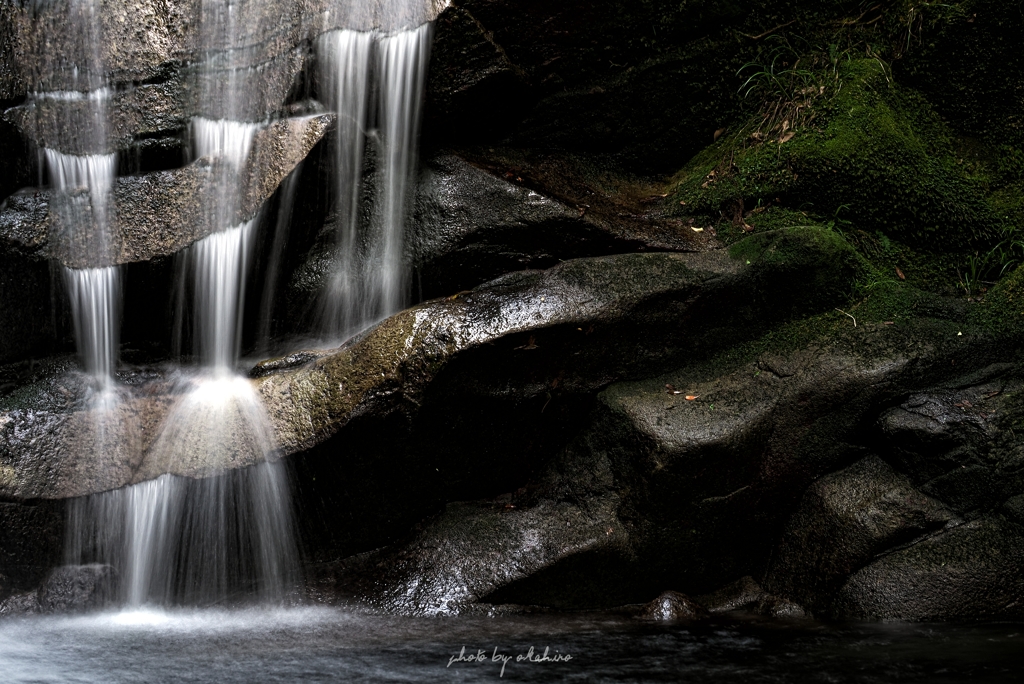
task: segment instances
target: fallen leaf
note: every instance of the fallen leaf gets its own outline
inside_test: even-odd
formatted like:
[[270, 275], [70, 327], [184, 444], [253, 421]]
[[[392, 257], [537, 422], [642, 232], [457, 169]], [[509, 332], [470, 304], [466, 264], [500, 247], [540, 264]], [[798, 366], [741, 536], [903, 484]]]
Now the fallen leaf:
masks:
[[703, 232], [705, 228], [701, 227], [696, 227], [694, 226], [690, 228], [695, 232]]
[[685, 398], [688, 401], [693, 401], [699, 398], [700, 395], [686, 395]]
[[794, 137], [795, 133], [793, 131], [789, 131], [784, 133], [779, 137], [778, 141], [780, 145], [790, 140]]
[[727, 128], [719, 128], [721, 129], [717, 129], [714, 133], [713, 140], [716, 141], [726, 132]]
[[894, 325], [894, 322], [892, 321], [887, 321], [883, 323], [883, 325], [890, 326], [890, 325]]
[[906, 280], [906, 278], [903, 272], [897, 267], [896, 266], [895, 271], [900, 280], [902, 281]]
[[668, 393], [673, 395], [677, 395], [682, 394], [682, 392], [676, 389], [673, 385], [669, 384], [666, 384], [665, 387]]
[[789, 120], [784, 120], [781, 128], [782, 132], [784, 132], [788, 131], [790, 127], [790, 123]]
[[682, 206], [686, 206], [686, 201], [681, 201], [678, 203]]

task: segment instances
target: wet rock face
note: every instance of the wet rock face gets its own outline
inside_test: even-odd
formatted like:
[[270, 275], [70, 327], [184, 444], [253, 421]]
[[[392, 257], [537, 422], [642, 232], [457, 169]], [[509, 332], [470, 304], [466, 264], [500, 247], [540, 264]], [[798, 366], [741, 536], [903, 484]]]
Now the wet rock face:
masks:
[[[112, 234], [109, 251], [99, 253], [86, 247], [102, 242], [91, 238], [94, 226], [68, 225], [59, 207], [65, 199], [47, 190], [28, 189], [11, 196], [0, 207], [0, 234], [8, 244], [7, 248], [35, 259], [54, 259], [73, 269], [145, 261], [174, 254], [223, 227], [209, 207], [215, 203], [215, 182], [221, 162], [202, 158], [180, 169], [117, 178], [114, 186], [110, 226]], [[292, 170], [307, 156], [333, 123], [333, 115], [321, 114], [277, 121], [259, 131], [254, 137], [247, 176], [243, 180], [240, 208], [235, 219], [236, 224], [252, 218]]]
[[[16, 253], [5, 253], [0, 248], [0, 364], [21, 361], [31, 363], [43, 356], [58, 350], [62, 341], [69, 335], [69, 327], [63, 326], [59, 317], [53, 310], [54, 287], [50, 267], [47, 263]], [[27, 251], [33, 251], [30, 246]]]
[[[523, 460], [535, 433], [521, 431], [522, 422], [545, 413], [540, 434], [565, 435], [559, 419], [576, 414], [596, 389], [682, 354], [700, 352], [725, 322], [721, 310], [752, 330], [788, 310], [777, 305], [753, 309], [743, 305], [752, 280], [772, 281], [762, 288], [762, 297], [787, 301], [801, 278], [815, 275], [801, 259], [750, 264], [721, 252], [697, 254], [631, 254], [569, 261], [549, 270], [511, 274], [458, 297], [430, 301], [389, 318], [351, 344], [299, 366], [273, 363], [256, 371], [253, 383], [271, 419], [279, 454], [289, 455], [323, 443], [351, 421], [403, 416], [406, 425], [387, 436], [398, 444], [407, 439], [423, 445], [420, 452], [407, 454], [413, 462], [432, 463], [449, 479], [449, 491], [474, 491], [472, 472], [483, 461], [493, 468], [486, 478], [492, 487], [518, 468], [530, 468]], [[129, 390], [105, 425], [99, 420], [104, 407], [91, 405], [86, 384], [73, 374], [56, 374], [3, 398], [2, 461], [13, 469], [1, 492], [15, 498], [58, 498], [105, 490], [160, 474], [146, 464], [161, 422], [183, 390], [158, 373], [135, 391]], [[810, 252], [842, 257], [816, 242], [816, 236], [795, 231], [763, 244], [778, 252], [801, 244]], [[165, 472], [204, 476], [220, 469], [190, 457], [174, 462]], [[505, 422], [469, 420], [475, 410], [503, 413]], [[103, 463], [94, 463], [89, 445], [103, 438]], [[229, 460], [231, 468], [252, 465], [251, 455], [241, 454]], [[832, 261], [828, 271], [837, 278], [849, 277]], [[692, 326], [679, 326], [681, 315], [694, 322]]]
[[1024, 615], [1024, 583], [1020, 571], [1024, 558], [1024, 528], [998, 516], [970, 522], [877, 560], [852, 576], [838, 594], [833, 612], [844, 618], [926, 621], [949, 620], [1019, 619]]
[[0, 602], [13, 595], [35, 590], [50, 571], [60, 561], [63, 527], [63, 502], [44, 502], [29, 503], [0, 503]]
[[708, 611], [690, 597], [675, 591], [665, 591], [651, 602], [644, 605], [638, 615], [639, 619], [651, 621], [669, 621], [702, 619], [709, 615]]
[[[150, 98], [156, 90], [166, 104], [156, 109], [175, 118], [202, 114], [219, 118], [229, 113], [214, 101], [215, 110], [198, 111], [197, 91], [204, 88], [203, 79], [209, 80], [207, 91], [215, 95], [223, 90], [215, 85], [232, 77], [248, 79], [240, 102], [234, 102], [233, 118], [259, 121], [278, 111], [306, 60], [309, 44], [321, 33], [338, 28], [392, 31], [415, 27], [432, 20], [450, 4], [445, 0], [394, 4], [391, 0], [329, 2], [314, 0], [295, 2], [248, 0], [234, 4], [232, 31], [223, 17], [203, 17], [200, 0], [117, 0], [104, 4], [94, 28], [100, 55], [93, 56], [81, 33], [92, 25], [67, 2], [53, 2], [23, 7], [12, 2], [3, 2], [3, 48], [12, 59], [4, 61], [4, 99], [13, 99], [26, 93], [81, 91], [97, 88], [100, 83], [123, 87], [116, 97], [113, 141], [117, 144], [147, 131], [151, 125], [134, 117], [147, 115], [132, 104]], [[59, 111], [52, 117], [44, 115], [35, 130], [41, 143], [55, 133], [49, 121], [67, 127], [82, 107], [57, 101], [49, 105]], [[103, 74], [91, 73], [100, 63]]]
[[476, 165], [457, 155], [443, 154], [432, 158], [422, 170], [409, 248], [425, 298], [462, 291], [509, 271], [549, 267], [569, 258], [640, 251], [702, 251], [710, 246], [695, 233], [655, 217], [633, 220], [622, 211], [617, 216], [559, 198], [556, 191], [546, 188], [544, 169], [524, 163], [518, 167], [494, 160], [490, 166]]
[[49, 613], [63, 613], [80, 612], [101, 607], [114, 596], [114, 587], [116, 579], [116, 572], [113, 566], [95, 564], [62, 566], [54, 569], [40, 588], [38, 598], [40, 612]]
[[819, 479], [807, 490], [797, 511], [790, 519], [768, 570], [765, 584], [770, 591], [789, 597], [816, 608], [825, 608], [840, 585], [851, 574], [868, 563], [881, 552], [963, 522], [951, 511], [937, 501], [917, 491], [906, 477], [896, 472], [877, 456], [868, 456], [850, 467]]
[[[438, 152], [423, 162], [405, 245], [407, 258], [414, 271], [415, 293], [418, 300], [453, 295], [513, 271], [549, 268], [569, 259], [643, 251], [689, 252], [706, 251], [721, 245], [710, 233], [696, 232], [683, 222], [663, 215], [652, 200], [658, 187], [574, 160], [562, 160], [543, 155], [524, 156], [509, 150], [494, 150], [486, 154]], [[315, 243], [290, 279], [291, 296], [296, 303], [307, 302], [321, 292], [330, 274], [336, 239], [336, 226], [332, 217], [321, 228]], [[374, 198], [366, 182], [364, 203], [372, 205]]]

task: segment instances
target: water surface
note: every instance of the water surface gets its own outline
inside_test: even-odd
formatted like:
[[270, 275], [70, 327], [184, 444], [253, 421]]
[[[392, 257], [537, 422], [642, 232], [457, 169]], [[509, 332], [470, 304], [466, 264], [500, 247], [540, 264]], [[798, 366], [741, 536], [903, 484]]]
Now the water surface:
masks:
[[1024, 682], [1024, 624], [1003, 624], [976, 626], [924, 625], [875, 625], [831, 626], [723, 620], [697, 624], [646, 624], [615, 614], [533, 615], [507, 617], [403, 618], [369, 615], [342, 609], [305, 607], [285, 609], [142, 611], [66, 617], [36, 616], [0, 619], [0, 679], [6, 682], [369, 682], [465, 681], [746, 682]]

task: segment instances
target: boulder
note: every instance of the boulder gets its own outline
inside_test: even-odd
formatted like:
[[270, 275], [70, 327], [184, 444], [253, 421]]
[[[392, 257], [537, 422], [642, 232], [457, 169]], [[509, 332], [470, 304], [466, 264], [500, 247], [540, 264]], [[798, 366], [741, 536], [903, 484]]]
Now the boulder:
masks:
[[971, 521], [904, 549], [886, 555], [855, 573], [837, 594], [832, 611], [837, 617], [849, 619], [876, 619], [914, 621], [984, 620], [1019, 620], [1024, 614], [1024, 579], [1020, 572], [1024, 559], [1024, 528], [999, 516]]
[[699, 604], [705, 606], [710, 613], [716, 613], [729, 612], [748, 608], [759, 605], [767, 594], [764, 590], [749, 574], [708, 594], [697, 596], [696, 599]]
[[814, 609], [823, 609], [849, 576], [881, 554], [942, 529], [962, 522], [952, 511], [916, 490], [908, 479], [896, 472], [877, 456], [871, 455], [843, 470], [818, 479], [805, 493], [798, 509], [788, 522], [778, 547], [774, 550], [764, 583], [768, 591], [797, 601]]
[[526, 77], [520, 68], [512, 63], [502, 47], [495, 42], [493, 35], [465, 7], [453, 6], [438, 17], [427, 86], [424, 133], [427, 141], [457, 138], [464, 143], [484, 139], [502, 138], [523, 114], [530, 92]]
[[319, 593], [334, 598], [349, 595], [385, 612], [412, 615], [450, 615], [465, 612], [474, 602], [507, 603], [494, 592], [512, 583], [538, 574], [554, 564], [572, 559], [600, 557], [608, 548], [623, 545], [622, 526], [616, 518], [614, 498], [602, 502], [590, 501], [585, 509], [565, 503], [546, 502], [524, 509], [502, 502], [449, 504], [441, 514], [429, 522], [417, 536], [407, 543], [333, 566], [319, 568]]
[[710, 235], [695, 232], [681, 221], [662, 217], [628, 181], [611, 173], [600, 179], [592, 177], [593, 171], [571, 161], [493, 154], [469, 159], [455, 154], [437, 154], [423, 166], [408, 247], [425, 298], [460, 292], [509, 271], [550, 267], [566, 259], [638, 251], [702, 251], [718, 245]]
[[673, 591], [665, 591], [655, 599], [642, 607], [637, 617], [642, 620], [653, 621], [670, 621], [702, 619], [708, 617], [709, 613], [703, 606], [684, 594]]
[[[845, 326], [819, 331], [829, 342], [793, 349], [789, 331], [778, 336], [784, 348], [758, 354], [732, 352], [717, 362], [692, 361], [685, 369], [648, 380], [615, 383], [599, 395], [584, 427], [568, 448], [580, 464], [610, 459], [630, 543], [630, 555], [622, 558], [633, 588], [672, 585], [695, 594], [716, 589], [722, 577], [765, 576], [773, 596], [762, 610], [779, 614], [771, 605], [796, 602], [802, 607], [781, 613], [798, 615], [813, 607], [828, 612], [831, 600], [849, 575], [881, 553], [912, 542], [959, 519], [947, 506], [916, 491], [909, 479], [866, 450], [873, 436], [866, 430], [882, 407], [934, 384], [975, 382], [983, 386], [1006, 371], [1004, 366], [990, 363], [999, 352], [982, 337], [967, 345], [954, 327], [921, 320], [900, 327], [861, 323], [855, 329], [847, 318]], [[752, 590], [735, 606], [764, 604], [763, 596]], [[778, 552], [773, 551], [788, 519], [792, 521]], [[552, 581], [551, 595], [574, 580]], [[701, 603], [733, 606], [733, 602], [700, 598]], [[845, 472], [823, 478], [852, 462], [862, 462]], [[956, 366], [963, 375], [952, 381], [947, 369]], [[619, 577], [612, 577], [605, 586], [613, 592]], [[525, 603], [517, 596], [502, 596], [513, 603]]]
[[112, 566], [96, 564], [88, 565], [69, 565], [57, 567], [53, 570], [39, 589], [38, 597], [40, 612], [49, 613], [63, 613], [82, 612], [102, 607], [114, 597], [116, 571]]

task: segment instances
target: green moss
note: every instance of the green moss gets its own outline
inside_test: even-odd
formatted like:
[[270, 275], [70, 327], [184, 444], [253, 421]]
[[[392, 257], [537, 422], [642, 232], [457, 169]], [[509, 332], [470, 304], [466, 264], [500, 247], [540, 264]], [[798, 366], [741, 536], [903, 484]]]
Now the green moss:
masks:
[[805, 126], [769, 141], [759, 140], [757, 126], [761, 117], [697, 155], [677, 178], [676, 203], [686, 213], [721, 222], [723, 216], [738, 225], [752, 209], [771, 206], [804, 212], [809, 218], [823, 223], [843, 215], [858, 228], [881, 233], [907, 243], [934, 250], [945, 250], [994, 237], [999, 220], [985, 200], [983, 187], [965, 173], [952, 151], [952, 135], [920, 97], [895, 85], [884, 65], [876, 59], [860, 59], [838, 67], [839, 81], [833, 93], [817, 100]]
[[980, 305], [972, 311], [971, 322], [989, 330], [996, 334], [1018, 340], [1024, 337], [1024, 267], [1018, 267], [1015, 271], [995, 286]]

